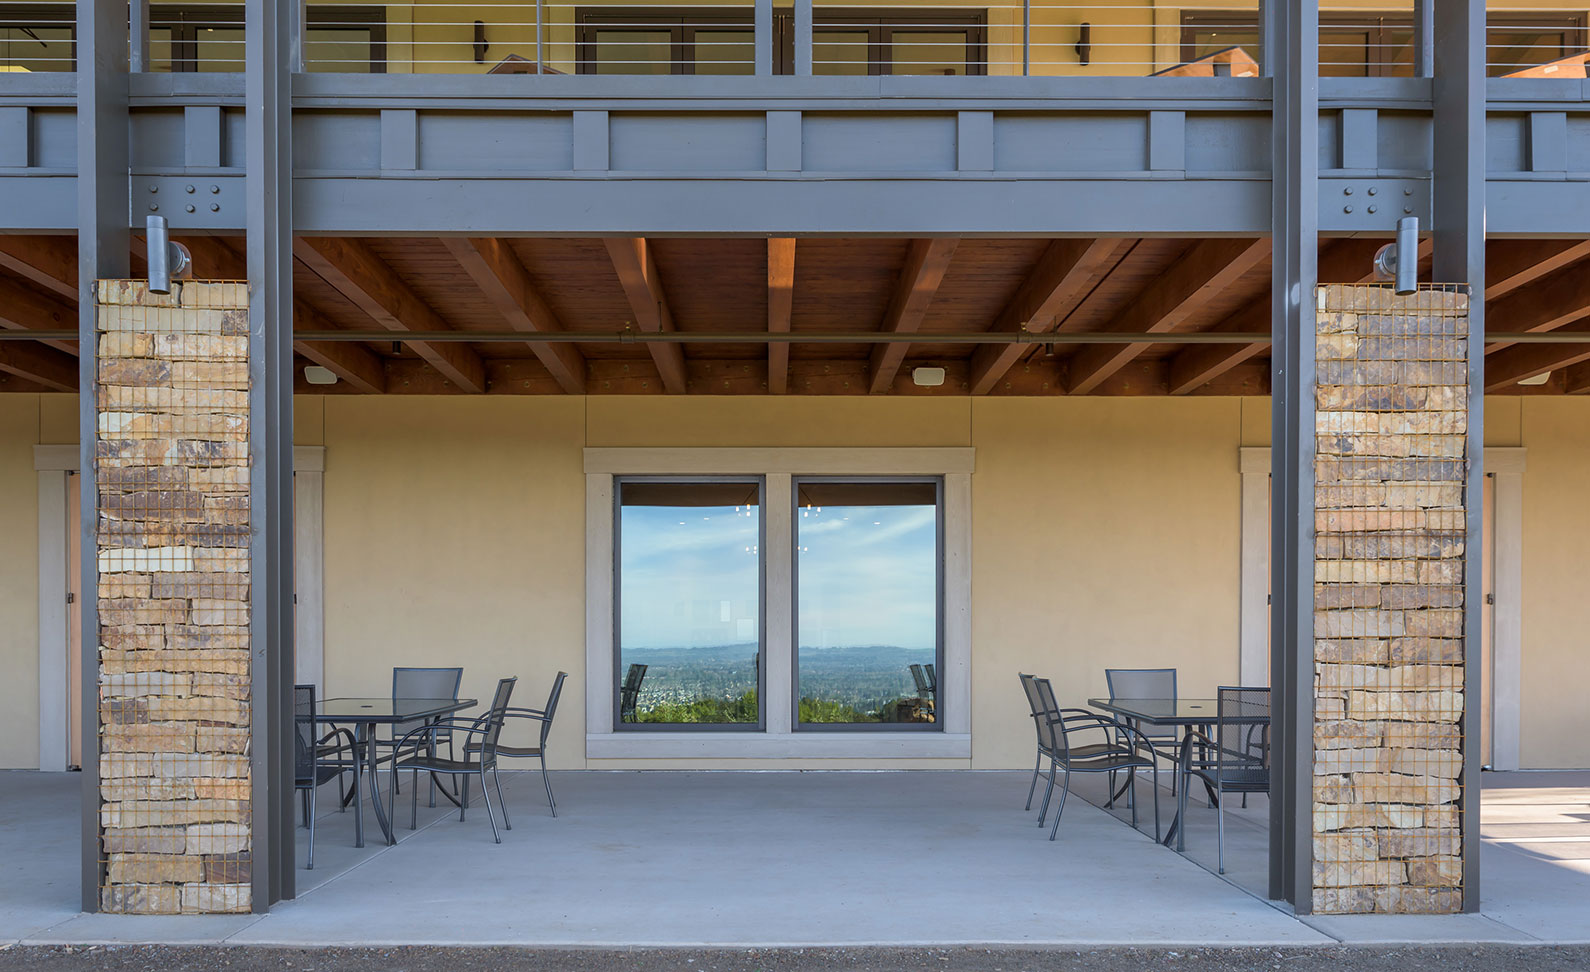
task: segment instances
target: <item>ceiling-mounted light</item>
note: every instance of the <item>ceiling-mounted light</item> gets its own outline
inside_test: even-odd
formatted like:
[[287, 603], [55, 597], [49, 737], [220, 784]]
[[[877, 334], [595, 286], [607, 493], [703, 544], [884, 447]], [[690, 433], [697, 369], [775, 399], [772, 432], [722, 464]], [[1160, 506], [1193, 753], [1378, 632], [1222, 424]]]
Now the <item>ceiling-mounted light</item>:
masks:
[[316, 365], [309, 365], [304, 368], [304, 378], [307, 383], [313, 385], [332, 385], [338, 382], [338, 376], [328, 368]]
[[944, 367], [930, 366], [921, 366], [913, 369], [912, 374], [913, 383], [918, 386], [933, 387], [941, 386], [945, 383], [946, 373]]
[[1549, 371], [1523, 379], [1521, 379], [1516, 383], [1522, 386], [1541, 386], [1547, 384], [1551, 377], [1551, 372]]

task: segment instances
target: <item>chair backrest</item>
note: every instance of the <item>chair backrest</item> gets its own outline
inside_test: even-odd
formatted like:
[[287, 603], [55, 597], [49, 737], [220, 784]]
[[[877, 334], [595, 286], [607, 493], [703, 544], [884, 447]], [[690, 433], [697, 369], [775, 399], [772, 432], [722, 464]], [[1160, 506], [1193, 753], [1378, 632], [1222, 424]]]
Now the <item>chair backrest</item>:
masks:
[[1028, 702], [1031, 717], [1034, 721], [1037, 738], [1037, 744], [1041, 750], [1049, 748], [1050, 730], [1043, 717], [1042, 701], [1039, 696], [1035, 683], [1035, 677], [1025, 673], [1018, 673], [1022, 688]]
[[312, 684], [294, 685], [295, 697], [295, 785], [313, 785], [316, 776], [315, 757], [316, 744], [315, 740], [316, 724], [312, 718], [315, 711], [316, 687]]
[[[1173, 668], [1156, 669], [1106, 669], [1106, 676], [1111, 702], [1121, 699], [1177, 699], [1177, 670]], [[1174, 727], [1158, 729], [1145, 725], [1139, 727], [1144, 735], [1153, 738], [1176, 738], [1177, 732]]]
[[908, 666], [914, 682], [916, 691], [920, 697], [928, 697], [931, 693], [923, 664], [913, 663]]
[[[457, 700], [462, 676], [462, 667], [394, 667], [392, 699], [446, 699]], [[392, 738], [400, 739], [409, 732], [423, 724], [424, 720], [412, 720], [395, 725]]]
[[1269, 726], [1266, 720], [1270, 713], [1270, 688], [1264, 687], [1222, 686], [1217, 691], [1219, 718], [1216, 728], [1216, 784], [1238, 772], [1245, 780], [1252, 781], [1256, 770], [1269, 770]]
[[648, 666], [644, 664], [633, 663], [628, 666], [621, 689], [620, 706], [620, 722], [635, 722], [635, 715], [640, 691]]
[[483, 765], [489, 765], [495, 761], [498, 743], [505, 719], [510, 697], [517, 680], [516, 677], [507, 677], [499, 681], [491, 707], [486, 715], [486, 726], [481, 739], [481, 757]]
[[541, 724], [540, 735], [540, 745], [544, 753], [561, 692], [567, 673], [559, 671], [556, 677], [544, 710], [544, 719]]
[[936, 667], [934, 663], [926, 663], [924, 667], [929, 693], [936, 696], [938, 688], [936, 673]]
[[1059, 754], [1063, 758], [1068, 757], [1068, 740], [1062, 727], [1056, 724], [1060, 716], [1060, 708], [1056, 700], [1050, 680], [1042, 677], [1031, 677], [1033, 692], [1037, 699], [1038, 709], [1036, 719], [1039, 729], [1039, 745]]

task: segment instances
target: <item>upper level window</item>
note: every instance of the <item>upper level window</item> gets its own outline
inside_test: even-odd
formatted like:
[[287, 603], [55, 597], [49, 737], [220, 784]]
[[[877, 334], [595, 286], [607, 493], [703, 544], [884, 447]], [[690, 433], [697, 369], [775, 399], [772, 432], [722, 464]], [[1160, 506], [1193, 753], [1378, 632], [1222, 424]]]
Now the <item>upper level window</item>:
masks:
[[[578, 12], [577, 72], [584, 74], [755, 74], [754, 20], [749, 12], [734, 8], [709, 13], [695, 7], [690, 13], [670, 8], [585, 8]], [[813, 15], [813, 73], [820, 75], [953, 75], [986, 73], [986, 20], [983, 13], [949, 13], [909, 10], [820, 10]], [[781, 9], [774, 14], [774, 73], [794, 74], [793, 13]]]
[[[1415, 32], [1409, 14], [1366, 11], [1352, 14], [1320, 13], [1320, 77], [1413, 77]], [[1487, 71], [1492, 76], [1501, 76], [1585, 50], [1590, 45], [1583, 13], [1514, 13], [1493, 11], [1487, 20]], [[1259, 30], [1255, 13], [1206, 11], [1182, 13], [1182, 61], [1187, 61], [1238, 46], [1256, 58], [1259, 54]]]
[[[190, 7], [152, 6], [149, 13], [149, 70], [153, 72], [242, 72], [244, 68], [243, 4], [231, 3]], [[306, 7], [305, 47], [307, 64], [312, 71], [355, 73], [381, 73], [385, 71], [385, 8], [310, 5]], [[35, 6], [0, 4], [0, 71], [75, 71], [75, 12], [70, 5]]]

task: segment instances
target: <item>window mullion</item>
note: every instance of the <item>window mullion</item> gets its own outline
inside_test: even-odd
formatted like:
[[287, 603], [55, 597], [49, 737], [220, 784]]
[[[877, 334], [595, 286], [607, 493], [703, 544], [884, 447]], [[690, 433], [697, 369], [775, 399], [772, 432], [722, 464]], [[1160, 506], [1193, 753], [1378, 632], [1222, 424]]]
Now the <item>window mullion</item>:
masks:
[[770, 473], [765, 476], [763, 565], [764, 569], [764, 639], [765, 649], [764, 680], [764, 709], [766, 732], [773, 734], [790, 734], [793, 729], [794, 666], [793, 507], [792, 476], [787, 473]]

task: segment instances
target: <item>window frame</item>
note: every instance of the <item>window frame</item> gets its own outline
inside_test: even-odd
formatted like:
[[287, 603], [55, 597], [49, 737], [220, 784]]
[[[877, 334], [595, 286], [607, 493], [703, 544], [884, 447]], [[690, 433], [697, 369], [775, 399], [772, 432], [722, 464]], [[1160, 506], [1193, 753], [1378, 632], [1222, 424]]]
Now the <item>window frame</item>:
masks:
[[[150, 7], [149, 15], [152, 26], [172, 30], [171, 73], [197, 73], [197, 30], [204, 28], [241, 28], [244, 20], [242, 4], [233, 9], [220, 7], [194, 8], [171, 4]], [[370, 73], [386, 73], [387, 59], [386, 23], [384, 14], [369, 7], [306, 5], [306, 29], [369, 28], [371, 54]], [[32, 4], [0, 4], [0, 18], [33, 21], [19, 26], [43, 26], [58, 27], [63, 24], [69, 27], [73, 73], [77, 69], [76, 18], [70, 8]], [[210, 73], [243, 73], [239, 72], [205, 72]]]
[[[1398, 12], [1366, 10], [1354, 13], [1321, 13], [1319, 20], [1322, 44], [1331, 29], [1364, 28], [1368, 35], [1364, 77], [1393, 77], [1397, 62], [1386, 58], [1385, 36], [1388, 30], [1414, 31], [1413, 15]], [[1498, 11], [1490, 11], [1490, 17], [1505, 18], [1505, 23], [1492, 24], [1488, 16], [1485, 47], [1487, 76], [1494, 76], [1490, 62], [1491, 32], [1537, 27], [1559, 31], [1566, 42], [1571, 32], [1578, 31], [1583, 37], [1590, 28], [1590, 16], [1572, 11]], [[1257, 13], [1228, 10], [1184, 10], [1181, 15], [1180, 53], [1183, 64], [1195, 58], [1197, 46], [1196, 32], [1201, 29], [1220, 28], [1256, 28]], [[1562, 57], [1571, 54], [1577, 49], [1565, 42]], [[1590, 47], [1590, 37], [1586, 37], [1586, 47]]]
[[945, 485], [943, 476], [882, 476], [794, 475], [791, 479], [790, 501], [791, 507], [790, 621], [791, 627], [791, 731], [795, 733], [912, 732], [944, 732], [944, 721], [938, 709], [944, 695], [942, 679], [935, 701], [935, 721], [928, 723], [806, 723], [800, 719], [801, 684], [800, 647], [800, 553], [799, 532], [800, 486], [804, 483], [890, 483], [933, 484], [935, 495], [935, 638], [934, 654], [935, 678], [940, 680], [945, 670]]
[[[612, 482], [612, 586], [611, 609], [613, 676], [611, 683], [613, 732], [764, 733], [768, 724], [767, 711], [768, 630], [767, 619], [768, 594], [767, 545], [767, 483], [765, 475], [747, 474], [743, 475], [721, 474], [717, 475], [616, 475]], [[622, 648], [622, 532], [623, 486], [628, 483], [679, 484], [713, 483], [755, 484], [758, 498], [758, 528], [757, 721], [752, 723], [623, 723], [621, 708], [622, 674], [624, 667]]]
[[[583, 7], [576, 9], [576, 74], [597, 74], [596, 34], [601, 28], [670, 29], [670, 76], [695, 76], [695, 34], [715, 29], [730, 30], [740, 27], [754, 29], [754, 15], [727, 7], [723, 13], [693, 13], [691, 8], [665, 7]], [[963, 76], [987, 75], [987, 12], [942, 13], [931, 8], [897, 11], [862, 7], [825, 9], [814, 12], [814, 39], [825, 29], [849, 27], [868, 31], [868, 76], [891, 75], [893, 35], [896, 31], [965, 32], [967, 48]], [[785, 76], [794, 74], [793, 12], [778, 9], [773, 16], [774, 75]]]

